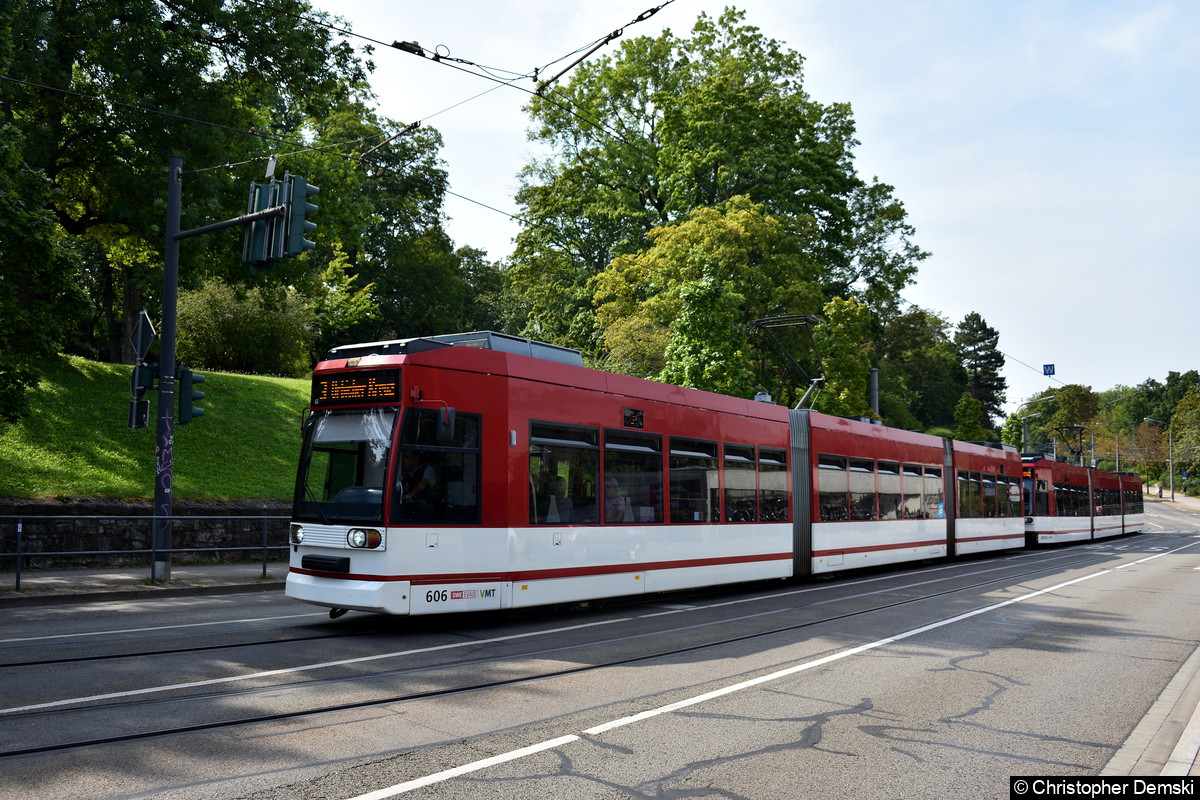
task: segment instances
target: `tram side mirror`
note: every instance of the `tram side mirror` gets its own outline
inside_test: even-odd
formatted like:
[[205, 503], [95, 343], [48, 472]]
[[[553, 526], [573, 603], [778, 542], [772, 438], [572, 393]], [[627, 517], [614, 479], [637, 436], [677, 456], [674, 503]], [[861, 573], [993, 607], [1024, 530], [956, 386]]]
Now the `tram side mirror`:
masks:
[[453, 442], [455, 437], [455, 409], [451, 407], [443, 407], [439, 413], [436, 439], [439, 444], [449, 444]]

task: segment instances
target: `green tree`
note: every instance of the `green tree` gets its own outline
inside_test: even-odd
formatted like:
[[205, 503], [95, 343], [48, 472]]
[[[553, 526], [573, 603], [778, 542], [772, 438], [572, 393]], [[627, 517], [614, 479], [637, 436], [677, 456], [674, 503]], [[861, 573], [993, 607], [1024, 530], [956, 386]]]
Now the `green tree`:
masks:
[[751, 339], [753, 319], [789, 313], [814, 313], [820, 311], [821, 297], [804, 243], [811, 235], [811, 221], [771, 217], [745, 197], [735, 197], [721, 207], [697, 209], [685, 222], [651, 231], [652, 248], [632, 256], [620, 258], [594, 279], [595, 297], [611, 368], [645, 377], [741, 396], [750, 396], [762, 388], [781, 398], [796, 397], [797, 377], [782, 372], [776, 355]]
[[816, 329], [816, 340], [824, 362], [826, 381], [814, 405], [818, 411], [841, 416], [871, 416], [867, 388], [870, 364], [870, 343], [865, 337], [870, 328], [870, 311], [863, 302], [855, 299], [834, 298], [825, 305], [822, 313], [825, 323]]
[[[804, 281], [813, 265], [824, 297], [857, 297], [885, 312], [900, 289], [910, 281], [922, 252], [910, 245], [911, 228], [889, 185], [861, 181], [853, 168], [854, 125], [848, 104], [817, 104], [805, 94], [801, 81], [803, 58], [743, 23], [744, 13], [731, 9], [715, 20], [702, 13], [687, 40], [669, 33], [623, 41], [619, 54], [577, 67], [570, 81], [533, 100], [529, 108], [536, 125], [530, 136], [548, 147], [552, 154], [525, 169], [518, 198], [529, 224], [520, 232], [509, 276], [511, 292], [519, 298], [512, 323], [529, 335], [577, 347], [598, 356], [609, 353], [613, 340], [603, 332], [622, 318], [610, 316], [598, 327], [587, 282], [622, 257], [645, 251], [648, 232], [684, 223], [697, 209], [714, 208], [742, 195], [776, 219], [806, 220]], [[706, 306], [716, 297], [699, 286], [689, 289], [690, 302]], [[621, 324], [624, 329], [639, 330], [652, 320], [637, 317]], [[738, 350], [736, 341], [729, 342], [729, 357]]]
[[358, 325], [366, 323], [375, 312], [375, 304], [371, 294], [374, 287], [372, 283], [360, 288], [357, 284], [357, 279], [350, 274], [347, 257], [339, 252], [334, 259], [325, 269], [316, 288], [310, 292], [312, 316], [316, 330], [311, 337], [304, 328], [296, 329], [301, 341], [312, 339], [315, 343], [312, 355], [317, 356], [333, 347], [346, 343], [344, 333]]
[[948, 322], [941, 317], [914, 306], [907, 312], [888, 319], [878, 340], [881, 410], [886, 423], [900, 427], [927, 430], [934, 427], [952, 427], [958, 402], [966, 386], [966, 374], [961, 365], [959, 352], [950, 336]]
[[0, 124], [0, 307], [0, 418], [15, 422], [29, 409], [28, 391], [36, 386], [50, 359], [56, 357], [70, 328], [58, 322], [83, 313], [87, 307], [72, 279], [77, 259], [48, 208], [55, 194], [52, 186], [43, 174], [28, 167], [22, 156], [22, 136], [11, 126]]
[[1178, 473], [1188, 472], [1190, 477], [1196, 475], [1200, 464], [1200, 386], [1191, 386], [1175, 406], [1172, 415], [1172, 434], [1174, 446], [1175, 466]]
[[989, 326], [976, 311], [967, 314], [959, 325], [954, 340], [959, 352], [962, 366], [966, 373], [966, 388], [971, 397], [979, 401], [981, 408], [980, 425], [986, 429], [993, 428], [993, 419], [1002, 416], [1002, 406], [1005, 400], [1006, 381], [1000, 374], [1004, 364], [1004, 356], [998, 349], [999, 332]]
[[1147, 416], [1167, 422], [1171, 420], [1175, 408], [1192, 387], [1200, 387], [1200, 374], [1195, 370], [1190, 370], [1184, 373], [1170, 371], [1164, 384], [1150, 378], [1138, 387], [1145, 401], [1143, 416]]
[[1017, 447], [1021, 446], [1023, 433], [1028, 431], [1028, 437], [1025, 443], [1026, 452], [1052, 453], [1059, 435], [1054, 428], [1077, 423], [1066, 415], [1058, 415], [1058, 394], [1060, 389], [1052, 388], [1041, 391], [1020, 406], [1005, 422], [1003, 428], [1002, 441]]
[[466, 246], [458, 249], [455, 254], [459, 261], [459, 272], [466, 285], [465, 301], [457, 328], [462, 331], [487, 330], [501, 330], [504, 325], [504, 273], [497, 262], [489, 261], [486, 252], [477, 248]]
[[1099, 408], [1099, 399], [1090, 387], [1072, 384], [1058, 388], [1054, 393], [1056, 399], [1051, 407], [1044, 409], [1043, 424], [1048, 434], [1053, 437], [1060, 454], [1070, 454], [1070, 459], [1076, 463], [1088, 464], [1090, 456], [1084, 455], [1090, 446], [1090, 439]]
[[[301, 148], [311, 141], [313, 122], [368, 96], [365, 82], [369, 67], [344, 38], [325, 25], [332, 18], [299, 0], [280, 0], [267, 15], [259, 3], [243, 0], [197, 3], [161, 3], [150, 0], [102, 0], [67, 5], [49, 0], [16, 0], [0, 16], [0, 36], [8, 55], [5, 81], [0, 81], [0, 121], [22, 132], [26, 145], [23, 157], [30, 168], [45, 174], [58, 191], [46, 207], [78, 252], [75, 281], [92, 293], [86, 337], [69, 344], [82, 354], [129, 361], [128, 334], [143, 305], [157, 305], [161, 274], [168, 155], [181, 155], [185, 163], [184, 229], [244, 211], [247, 173], [211, 167]], [[183, 244], [181, 284], [196, 285], [204, 275], [231, 271], [238, 260], [240, 240], [231, 235], [198, 237]], [[75, 318], [57, 318], [46, 323], [79, 331]]]
[[985, 441], [990, 439], [990, 432], [979, 422], [983, 415], [981, 402], [968, 393], [964, 393], [956, 406], [954, 438], [963, 441]]

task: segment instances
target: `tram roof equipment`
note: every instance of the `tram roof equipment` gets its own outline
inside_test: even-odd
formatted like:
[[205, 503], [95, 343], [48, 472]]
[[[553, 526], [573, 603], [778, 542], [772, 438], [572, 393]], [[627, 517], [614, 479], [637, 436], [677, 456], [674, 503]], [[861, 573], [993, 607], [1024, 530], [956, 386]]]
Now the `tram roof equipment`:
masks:
[[582, 356], [578, 350], [493, 331], [472, 332], [434, 335], [407, 339], [345, 345], [333, 348], [326, 353], [324, 360], [359, 358], [372, 355], [406, 355], [455, 346], [463, 346], [527, 356], [569, 365], [583, 366]]

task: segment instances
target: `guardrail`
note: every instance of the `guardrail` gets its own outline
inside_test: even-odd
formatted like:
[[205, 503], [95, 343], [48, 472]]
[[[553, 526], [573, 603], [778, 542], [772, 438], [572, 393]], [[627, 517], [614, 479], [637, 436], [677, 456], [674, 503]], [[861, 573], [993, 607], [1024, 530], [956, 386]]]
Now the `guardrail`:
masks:
[[15, 523], [15, 552], [0, 552], [0, 559], [15, 559], [14, 591], [20, 591], [23, 567], [25, 560], [39, 558], [130, 557], [147, 556], [152, 563], [160, 553], [210, 553], [261, 552], [262, 575], [265, 579], [268, 574], [268, 552], [273, 551], [287, 551], [288, 544], [270, 545], [268, 539], [270, 521], [290, 521], [288, 516], [229, 515], [225, 516], [195, 515], [179, 515], [171, 517], [172, 525], [196, 521], [235, 521], [243, 524], [256, 521], [261, 522], [261, 543], [256, 545], [215, 545], [200, 547], [181, 547], [164, 550], [153, 548], [81, 550], [48, 551], [42, 550], [29, 551], [25, 546], [25, 524], [31, 522], [46, 523], [55, 522], [88, 523], [134, 521], [147, 526], [146, 541], [153, 543], [152, 527], [157, 518], [147, 515], [126, 516], [112, 515], [0, 515], [0, 523]]

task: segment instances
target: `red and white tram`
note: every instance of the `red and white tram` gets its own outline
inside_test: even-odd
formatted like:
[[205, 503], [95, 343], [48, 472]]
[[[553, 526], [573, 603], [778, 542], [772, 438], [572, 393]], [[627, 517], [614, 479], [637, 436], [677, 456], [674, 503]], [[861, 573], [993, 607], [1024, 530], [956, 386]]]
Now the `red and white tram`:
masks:
[[1021, 461], [1015, 450], [961, 442], [587, 369], [576, 352], [487, 331], [343, 347], [331, 351], [315, 370], [294, 501], [287, 595], [330, 608], [409, 614], [502, 609], [794, 576], [1024, 546], [1025, 529], [1019, 506]]
[[1140, 477], [1127, 473], [1110, 473], [1034, 456], [1026, 456], [1023, 460], [1023, 494], [1027, 540], [1029, 544], [1050, 544], [1103, 538], [1141, 531], [1145, 524], [1142, 485]]
[[931, 435], [903, 431], [861, 421], [838, 418], [810, 412], [793, 412], [792, 426], [801, 436], [801, 445], [793, 449], [794, 464], [807, 464], [816, 472], [816, 488], [807, 507], [797, 504], [801, 542], [811, 542], [814, 573], [1024, 546], [1024, 530], [1017, 503], [1020, 459], [1015, 450], [941, 439]]

